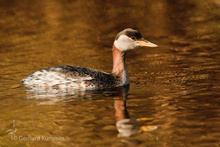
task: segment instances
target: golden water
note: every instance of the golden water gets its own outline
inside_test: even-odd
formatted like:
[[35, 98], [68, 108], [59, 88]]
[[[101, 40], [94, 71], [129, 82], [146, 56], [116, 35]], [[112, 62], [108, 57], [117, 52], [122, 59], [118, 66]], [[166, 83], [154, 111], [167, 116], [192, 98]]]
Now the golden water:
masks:
[[[149, 0], [129, 1], [125, 0], [115, 1], [104, 1], [100, 0], [88, 1], [48, 0], [44, 1], [32, 0], [34, 1], [21, 0], [17, 1], [0, 1], [0, 111], [0, 146], [124, 146], [128, 145], [139, 146], [216, 146], [220, 146], [220, 125], [219, 68], [220, 14], [220, 5], [219, 0], [202, 1], [198, 0], [182, 0], [178, 1], [172, 0], [168, 1], [162, 0], [153, 1]], [[131, 87], [102, 91], [79, 92], [69, 95], [40, 95], [29, 91], [18, 82], [32, 72], [47, 67], [57, 65], [78, 65], [111, 72], [112, 64], [111, 48], [116, 34], [127, 27], [138, 29], [146, 39], [158, 45], [158, 48], [143, 48], [128, 52], [126, 62], [130, 78]], [[124, 130], [124, 134], [118, 132]]]

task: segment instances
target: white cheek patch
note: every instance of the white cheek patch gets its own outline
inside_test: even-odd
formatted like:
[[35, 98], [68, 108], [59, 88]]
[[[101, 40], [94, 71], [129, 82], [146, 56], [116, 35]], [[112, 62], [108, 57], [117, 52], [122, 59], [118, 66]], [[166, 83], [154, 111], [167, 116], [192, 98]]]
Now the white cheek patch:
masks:
[[115, 47], [119, 49], [121, 51], [125, 51], [133, 49], [140, 47], [140, 45], [135, 41], [134, 41], [127, 36], [125, 35], [121, 35], [118, 39], [114, 41], [114, 43]]

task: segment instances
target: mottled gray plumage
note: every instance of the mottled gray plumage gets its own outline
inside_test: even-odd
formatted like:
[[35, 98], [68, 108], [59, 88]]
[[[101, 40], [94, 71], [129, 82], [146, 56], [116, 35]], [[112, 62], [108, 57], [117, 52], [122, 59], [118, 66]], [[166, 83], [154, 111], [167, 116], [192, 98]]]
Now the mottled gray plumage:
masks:
[[[101, 89], [106, 88], [115, 87], [117, 83], [117, 77], [114, 77], [112, 74], [104, 72], [89, 68], [76, 66], [64, 65], [66, 66], [55, 66], [46, 68], [33, 73], [21, 81], [21, 82], [29, 88], [33, 89], [33, 88], [37, 89], [54, 88], [58, 89], [62, 89], [61, 86], [67, 88], [71, 89], [71, 88], [75, 89], [79, 88], [94, 89]], [[53, 76], [55, 72], [56, 76]], [[79, 86], [82, 84], [83, 82], [83, 86]], [[55, 84], [50, 84], [50, 83], [54, 83]], [[32, 83], [30, 82], [35, 81]]]
[[[112, 74], [108, 73], [105, 73], [105, 72], [90, 68], [75, 66], [66, 65], [64, 66], [56, 66], [50, 67], [43, 69], [49, 72], [57, 72], [61, 74], [64, 74], [68, 79], [68, 77], [75, 78], [81, 78], [87, 85], [92, 84], [98, 87], [98, 88], [113, 87], [115, 86], [116, 82], [115, 78]], [[90, 77], [92, 78], [88, 80], [88, 79], [83, 80], [83, 77]]]

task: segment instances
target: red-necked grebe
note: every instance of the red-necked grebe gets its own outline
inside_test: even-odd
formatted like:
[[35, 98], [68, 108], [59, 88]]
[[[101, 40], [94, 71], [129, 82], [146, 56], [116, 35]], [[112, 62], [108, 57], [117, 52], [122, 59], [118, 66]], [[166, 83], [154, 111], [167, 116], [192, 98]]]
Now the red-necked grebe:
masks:
[[27, 87], [34, 90], [42, 90], [50, 88], [59, 89], [100, 89], [118, 87], [130, 84], [129, 83], [129, 79], [127, 70], [125, 64], [125, 56], [127, 51], [141, 47], [145, 46], [146, 47], [157, 47], [157, 45], [145, 40], [139, 32], [130, 28], [128, 28], [118, 33], [115, 39], [113, 46], [113, 68], [112, 73], [108, 73], [94, 69], [83, 67], [66, 65], [64, 66], [56, 66], [50, 67], [34, 72], [24, 79], [21, 82]]

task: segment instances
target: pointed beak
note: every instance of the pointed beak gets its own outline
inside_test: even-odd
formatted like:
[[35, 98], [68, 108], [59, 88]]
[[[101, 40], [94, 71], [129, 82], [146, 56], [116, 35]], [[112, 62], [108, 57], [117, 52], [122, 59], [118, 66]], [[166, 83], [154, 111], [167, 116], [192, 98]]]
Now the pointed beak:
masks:
[[135, 41], [142, 47], [157, 47], [159, 46], [146, 40], [142, 39], [142, 40]]

